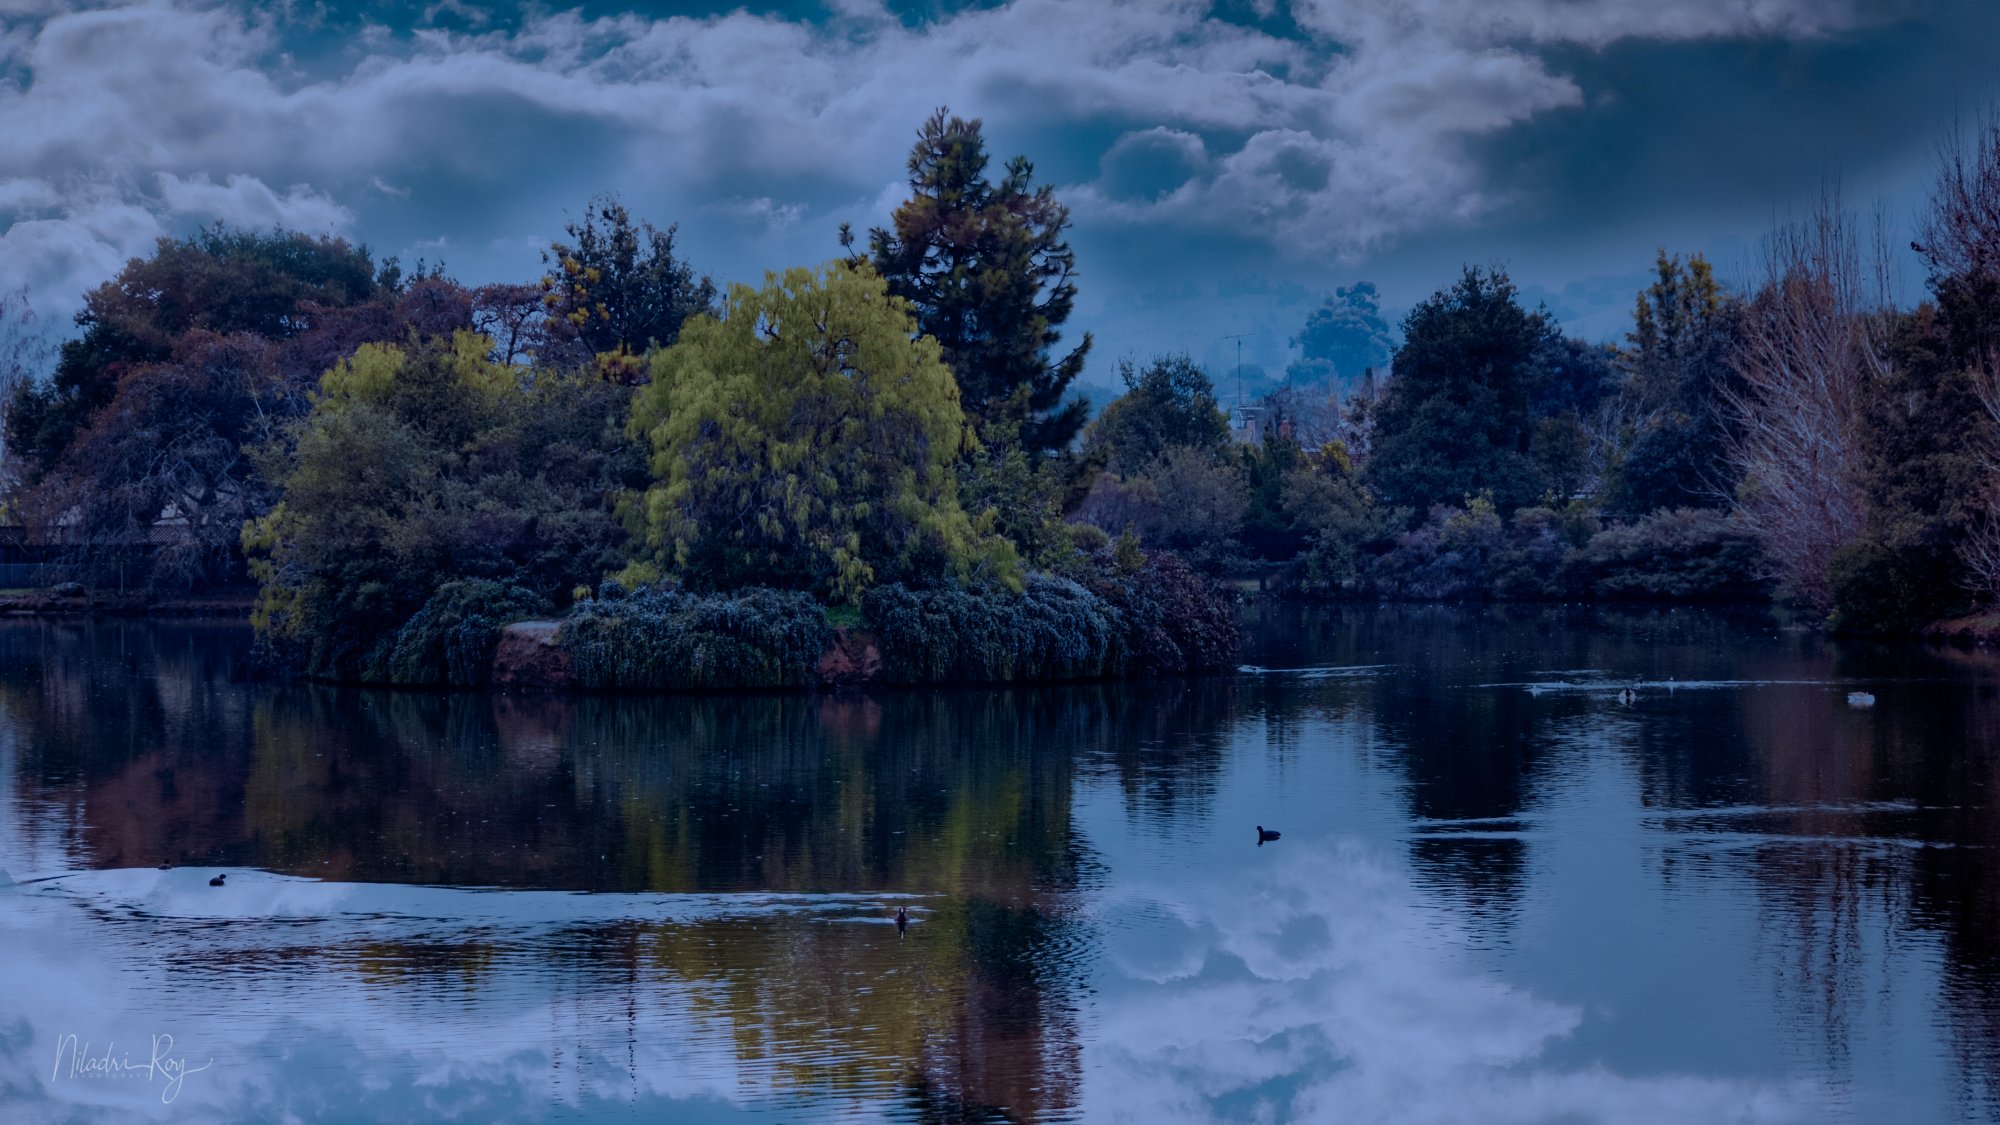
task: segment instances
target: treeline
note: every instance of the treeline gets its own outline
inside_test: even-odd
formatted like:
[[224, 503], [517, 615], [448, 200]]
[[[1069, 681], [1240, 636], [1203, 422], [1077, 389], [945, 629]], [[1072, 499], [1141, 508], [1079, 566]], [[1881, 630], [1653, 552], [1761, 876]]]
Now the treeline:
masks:
[[338, 238], [211, 229], [160, 246], [90, 294], [48, 377], [21, 384], [8, 401], [9, 509], [39, 543], [62, 545], [90, 581], [180, 591], [255, 580], [255, 623], [269, 655], [311, 675], [373, 683], [477, 683], [487, 675], [499, 626], [530, 617], [559, 617], [583, 684], [604, 687], [769, 687], [805, 684], [837, 626], [879, 635], [888, 678], [912, 680], [1075, 678], [1223, 665], [1235, 651], [1234, 620], [1219, 590], [1166, 555], [1062, 518], [1082, 465], [1074, 449], [1086, 408], [1069, 390], [1090, 345], [1060, 346], [1074, 290], [1066, 213], [1021, 158], [989, 177], [979, 123], [939, 113], [925, 123], [909, 164], [913, 197], [860, 247], [842, 230], [843, 258], [723, 291], [676, 256], [675, 231], [636, 221], [612, 198], [596, 199], [544, 254], [545, 272], [535, 283], [468, 288], [423, 263], [410, 273]]
[[910, 199], [863, 239], [842, 228], [840, 258], [723, 291], [676, 256], [674, 230], [636, 221], [612, 198], [595, 200], [548, 249], [536, 281], [468, 288], [422, 262], [411, 272], [338, 239], [211, 229], [160, 246], [89, 295], [48, 376], [22, 383], [7, 400], [7, 511], [38, 543], [64, 546], [88, 579], [180, 591], [254, 579], [259, 630], [275, 657], [319, 676], [392, 682], [476, 682], [503, 621], [566, 615], [565, 636], [594, 644], [578, 671], [600, 686], [777, 686], [814, 678], [808, 658], [836, 626], [877, 634], [889, 679], [1060, 678], [1218, 665], [1234, 648], [1226, 601], [1204, 576], [1250, 577], [1309, 596], [1413, 599], [1781, 599], [1846, 630], [1898, 631], [1990, 605], [2000, 588], [2000, 122], [1947, 156], [1916, 247], [1929, 271], [1927, 300], [1896, 308], [1849, 218], [1831, 201], [1772, 236], [1762, 276], [1734, 291], [1698, 256], [1661, 255], [1618, 347], [1570, 338], [1546, 310], [1526, 308], [1504, 270], [1473, 268], [1414, 307], [1394, 342], [1369, 284], [1340, 289], [1302, 325], [1289, 384], [1226, 413], [1209, 374], [1177, 355], [1120, 365], [1125, 392], [1092, 419], [1073, 388], [1092, 341], [1062, 337], [1077, 292], [1066, 211], [1021, 157], [990, 175], [979, 123], [939, 113], [924, 123], [909, 161]]
[[[1257, 576], [1293, 591], [1323, 596], [1419, 600], [1516, 599], [1745, 600], [1770, 595], [1769, 565], [1752, 525], [1734, 511], [1730, 425], [1733, 342], [1741, 311], [1699, 256], [1686, 262], [1661, 254], [1656, 282], [1641, 296], [1629, 348], [1597, 347], [1564, 335], [1547, 312], [1526, 310], [1503, 270], [1471, 269], [1411, 311], [1388, 372], [1364, 368], [1351, 380], [1309, 350], [1289, 386], [1225, 414], [1209, 376], [1184, 356], [1123, 369], [1128, 393], [1110, 403], [1084, 434], [1085, 461], [1097, 472], [1075, 518], [1177, 550], [1207, 570]], [[1357, 287], [1365, 300], [1344, 342], [1322, 339], [1319, 346], [1362, 353], [1379, 326], [1370, 287]], [[1327, 335], [1328, 310], [1320, 310], [1306, 328]], [[1331, 300], [1355, 312], [1354, 289]]]
[[1084, 445], [1098, 471], [1077, 518], [1177, 549], [1210, 570], [1250, 572], [1298, 590], [1336, 597], [1431, 599], [1763, 599], [1773, 596], [1842, 631], [1901, 632], [1992, 607], [2000, 591], [2000, 120], [1947, 152], [1914, 249], [1927, 268], [1927, 297], [1911, 309], [1890, 300], [1883, 235], [1870, 244], [1832, 196], [1770, 237], [1760, 278], [1742, 292], [1724, 286], [1704, 259], [1660, 254], [1622, 346], [1595, 347], [1564, 335], [1546, 310], [1527, 310], [1503, 270], [1474, 269], [1414, 307], [1386, 373], [1356, 365], [1389, 354], [1371, 286], [1340, 290], [1303, 328], [1292, 386], [1264, 396], [1229, 425], [1208, 375], [1182, 357], [1124, 369], [1127, 392], [1090, 425]]

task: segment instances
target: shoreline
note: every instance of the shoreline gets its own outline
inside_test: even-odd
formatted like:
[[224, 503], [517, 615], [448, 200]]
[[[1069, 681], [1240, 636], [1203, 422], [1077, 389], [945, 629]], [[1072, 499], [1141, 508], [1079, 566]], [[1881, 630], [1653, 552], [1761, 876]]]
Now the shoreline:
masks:
[[248, 623], [255, 601], [255, 594], [224, 594], [197, 596], [162, 596], [92, 592], [77, 594], [56, 594], [45, 590], [0, 595], [0, 615], [17, 617], [236, 617]]
[[[253, 593], [176, 596], [90, 592], [58, 594], [44, 590], [0, 595], [0, 618], [232, 619], [247, 626], [255, 603]], [[569, 654], [556, 642], [561, 620], [529, 620], [502, 625], [496, 638], [487, 689], [566, 693], [594, 691], [577, 683]], [[1559, 602], [1530, 600], [1430, 601], [1397, 599], [1361, 600], [1304, 597], [1232, 585], [1243, 606], [1259, 604], [1284, 607], [1443, 606], [1463, 608], [1744, 609], [1768, 608], [1753, 603], [1704, 601], [1678, 602], [1654, 600]], [[814, 683], [776, 690], [813, 692], [883, 683], [883, 659], [874, 633], [860, 626], [836, 625], [827, 648], [814, 665]], [[1920, 642], [1932, 647], [1966, 650], [2000, 650], [2000, 610], [1942, 619], [1905, 634], [1848, 637], [1857, 640]], [[1002, 683], [1069, 683], [1069, 679], [1034, 679]], [[333, 684], [350, 681], [313, 680]], [[382, 684], [366, 686], [424, 686]]]

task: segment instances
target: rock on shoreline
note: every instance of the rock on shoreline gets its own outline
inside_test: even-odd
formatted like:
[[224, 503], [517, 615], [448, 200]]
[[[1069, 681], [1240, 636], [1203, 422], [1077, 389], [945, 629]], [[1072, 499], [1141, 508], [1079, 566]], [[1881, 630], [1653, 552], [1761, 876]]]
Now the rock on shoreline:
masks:
[[491, 682], [496, 685], [561, 690], [575, 687], [576, 679], [573, 662], [558, 640], [561, 621], [531, 621], [514, 622], [501, 628], [492, 664]]

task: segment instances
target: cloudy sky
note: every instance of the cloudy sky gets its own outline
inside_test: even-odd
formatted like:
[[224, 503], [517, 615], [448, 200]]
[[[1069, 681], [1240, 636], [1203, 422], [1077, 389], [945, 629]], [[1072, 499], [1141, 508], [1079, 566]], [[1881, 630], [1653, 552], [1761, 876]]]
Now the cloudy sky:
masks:
[[1727, 275], [1746, 276], [1763, 230], [1829, 180], [1900, 227], [1922, 202], [1936, 147], [1958, 117], [1975, 116], [2000, 96], [2000, 5], [1982, 0], [1020, 0], [966, 4], [941, 0], [499, 6], [475, 2], [238, 4], [169, 0], [125, 6], [0, 0], [0, 287], [26, 287], [44, 316], [65, 317], [82, 293], [160, 237], [212, 220], [340, 232], [407, 261], [440, 259], [465, 282], [536, 277], [539, 250], [597, 191], [616, 191], [639, 217], [679, 225], [687, 257], [722, 280], [756, 281], [764, 270], [833, 257], [838, 224], [877, 225], [906, 193], [903, 164], [917, 124], [936, 105], [983, 119], [996, 158], [1023, 152], [1072, 209], [1082, 288], [1073, 325], [1099, 337], [1087, 381], [1110, 382], [1118, 357], [1184, 349], [1219, 366], [1235, 356], [1224, 336], [1250, 332], [1245, 359], [1281, 368], [1288, 336], [1333, 286], [1373, 279], [1398, 315], [1469, 262], [1502, 263], [1577, 334], [1604, 340], [1619, 334], [1656, 246], [1707, 253]]

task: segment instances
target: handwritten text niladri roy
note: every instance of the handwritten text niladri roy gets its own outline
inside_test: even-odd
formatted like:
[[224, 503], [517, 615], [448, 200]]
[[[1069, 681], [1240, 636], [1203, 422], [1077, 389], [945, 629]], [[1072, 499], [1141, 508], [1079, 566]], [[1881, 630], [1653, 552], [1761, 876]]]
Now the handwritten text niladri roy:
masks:
[[152, 1038], [150, 1058], [143, 1062], [136, 1062], [127, 1054], [115, 1054], [115, 1042], [108, 1042], [102, 1051], [94, 1053], [90, 1041], [80, 1042], [74, 1033], [59, 1037], [51, 1080], [142, 1077], [150, 1084], [156, 1079], [164, 1083], [160, 1101], [170, 1105], [179, 1094], [186, 1075], [206, 1070], [214, 1064], [212, 1059], [198, 1066], [190, 1066], [185, 1058], [171, 1055], [174, 1040], [171, 1034], [154, 1034]]

